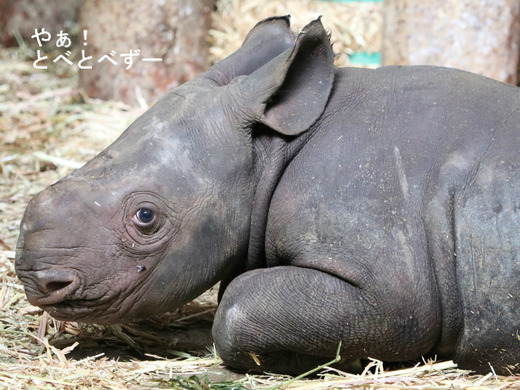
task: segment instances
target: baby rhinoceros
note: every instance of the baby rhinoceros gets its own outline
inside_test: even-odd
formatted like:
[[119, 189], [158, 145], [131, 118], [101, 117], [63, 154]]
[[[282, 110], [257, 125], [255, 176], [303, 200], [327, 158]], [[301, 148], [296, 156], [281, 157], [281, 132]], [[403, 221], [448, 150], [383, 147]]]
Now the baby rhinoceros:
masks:
[[288, 17], [275, 17], [257, 23], [238, 50], [195, 79], [167, 93], [96, 158], [34, 197], [26, 209], [17, 248], [16, 269], [30, 301], [58, 319], [99, 323], [118, 323], [147, 317], [179, 307], [221, 280], [220, 301], [213, 327], [214, 343], [225, 364], [238, 370], [258, 370], [298, 373], [333, 359], [341, 341], [341, 368], [368, 357], [393, 362], [433, 356], [455, 360], [461, 367], [484, 373], [492, 366], [497, 373], [520, 373], [520, 89], [463, 71], [430, 66], [384, 67], [377, 70], [334, 68], [330, 40], [319, 19], [310, 23], [296, 36], [291, 32]]

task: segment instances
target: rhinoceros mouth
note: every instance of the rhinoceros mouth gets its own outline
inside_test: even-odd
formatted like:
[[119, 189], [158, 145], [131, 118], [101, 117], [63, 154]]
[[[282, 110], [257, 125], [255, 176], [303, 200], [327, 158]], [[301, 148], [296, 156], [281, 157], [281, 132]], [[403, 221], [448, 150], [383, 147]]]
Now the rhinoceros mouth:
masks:
[[99, 314], [100, 308], [95, 304], [87, 300], [77, 300], [72, 299], [68, 300], [63, 300], [57, 303], [45, 304], [40, 304], [39, 307], [50, 314], [54, 318], [60, 320], [83, 322], [80, 320], [90, 317], [94, 317]]
[[94, 305], [90, 305], [83, 301], [69, 300], [71, 301], [63, 301], [59, 303], [50, 305], [41, 305], [40, 308], [50, 314], [55, 319], [63, 321], [70, 321], [82, 323], [113, 324], [113, 323], [119, 322], [107, 313], [106, 314], [104, 308]]

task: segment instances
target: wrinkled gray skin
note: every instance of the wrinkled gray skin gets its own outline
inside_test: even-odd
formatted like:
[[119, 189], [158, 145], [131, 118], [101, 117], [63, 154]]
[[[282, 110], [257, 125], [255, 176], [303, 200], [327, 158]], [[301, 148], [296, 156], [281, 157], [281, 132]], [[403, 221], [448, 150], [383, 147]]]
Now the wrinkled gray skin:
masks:
[[287, 18], [272, 18], [257, 24], [239, 50], [194, 80], [170, 92], [126, 130], [119, 139], [88, 164], [37, 195], [26, 208], [17, 249], [16, 272], [25, 285], [28, 300], [58, 319], [111, 324], [146, 317], [179, 307], [222, 279], [221, 300], [212, 331], [217, 349], [226, 364], [239, 370], [259, 370], [298, 373], [332, 358], [341, 340], [342, 367], [368, 356], [386, 361], [403, 361], [432, 355], [453, 359], [463, 367], [487, 373], [490, 363], [498, 373], [519, 372], [520, 348], [520, 90], [471, 73], [436, 67], [386, 67], [376, 70], [334, 69], [330, 41], [319, 20], [310, 23], [297, 38], [291, 33]]

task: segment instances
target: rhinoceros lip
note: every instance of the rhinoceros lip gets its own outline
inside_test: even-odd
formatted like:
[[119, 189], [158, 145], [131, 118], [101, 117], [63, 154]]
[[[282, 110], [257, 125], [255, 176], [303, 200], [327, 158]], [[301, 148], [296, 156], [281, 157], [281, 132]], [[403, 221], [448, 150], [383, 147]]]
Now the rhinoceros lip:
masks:
[[83, 305], [82, 306], [81, 301], [70, 300], [66, 300], [58, 303], [52, 304], [38, 305], [41, 309], [47, 312], [54, 318], [59, 320], [70, 321], [78, 321], [83, 318], [89, 316], [92, 312], [94, 307]]
[[83, 323], [88, 323], [107, 324], [118, 323], [118, 321], [110, 320], [111, 316], [107, 316], [101, 309], [94, 306], [88, 306], [80, 304], [83, 301], [65, 301], [57, 304], [51, 305], [40, 306], [41, 309], [49, 313], [54, 318], [61, 321], [69, 321]]

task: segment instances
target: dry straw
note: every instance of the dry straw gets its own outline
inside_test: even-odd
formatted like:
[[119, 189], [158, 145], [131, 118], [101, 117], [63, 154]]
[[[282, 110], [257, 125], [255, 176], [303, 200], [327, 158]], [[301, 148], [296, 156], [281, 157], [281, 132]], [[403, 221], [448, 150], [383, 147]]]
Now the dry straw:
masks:
[[[384, 371], [381, 362], [373, 361], [370, 369], [361, 375], [352, 375], [325, 368], [321, 377], [313, 379], [293, 379], [277, 375], [257, 376], [240, 375], [224, 370], [208, 341], [212, 317], [216, 307], [214, 290], [177, 311], [142, 323], [108, 327], [55, 321], [40, 310], [27, 304], [22, 287], [14, 274], [14, 252], [19, 222], [26, 204], [31, 196], [91, 158], [114, 139], [143, 110], [115, 102], [106, 102], [89, 99], [77, 90], [75, 68], [59, 68], [51, 72], [36, 71], [31, 65], [35, 54], [23, 48], [14, 50], [0, 50], [0, 203], [0, 388], [17, 389], [122, 389], [165, 388], [215, 389], [266, 388], [315, 389], [495, 389], [520, 388], [520, 379], [516, 377], [496, 377], [493, 373], [483, 376], [473, 376], [456, 368], [452, 362], [427, 363], [406, 370]], [[295, 1], [280, 2], [221, 0], [212, 32], [213, 55], [216, 60], [235, 49], [248, 31], [259, 19], [276, 14], [292, 14], [293, 24], [300, 28], [311, 19], [323, 14], [324, 23], [331, 31], [336, 51], [374, 51], [379, 49], [380, 10], [374, 5], [333, 4], [325, 2]]]

